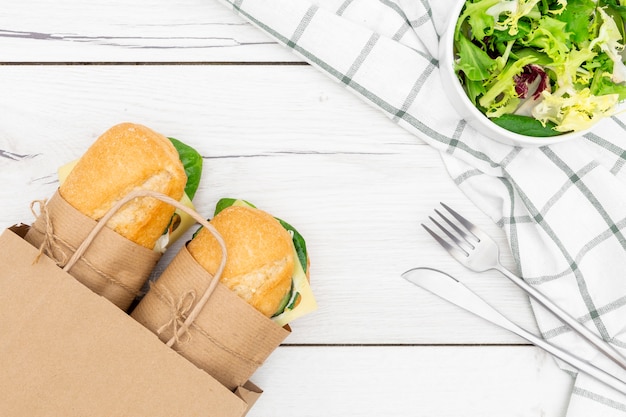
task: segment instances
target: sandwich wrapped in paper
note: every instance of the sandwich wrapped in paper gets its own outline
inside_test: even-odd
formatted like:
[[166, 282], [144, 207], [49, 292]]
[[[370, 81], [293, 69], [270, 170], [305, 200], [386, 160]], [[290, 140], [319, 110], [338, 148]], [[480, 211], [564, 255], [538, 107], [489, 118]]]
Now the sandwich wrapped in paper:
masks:
[[[141, 416], [162, 417], [180, 416], [193, 417], [243, 417], [261, 394], [261, 390], [247, 381], [236, 387], [226, 387], [215, 378], [195, 366], [164, 344], [150, 332], [109, 301], [90, 290], [69, 275], [97, 241], [100, 234], [109, 230], [104, 221], [96, 224], [63, 268], [22, 239], [29, 231], [29, 226], [17, 226], [5, 231], [0, 237], [0, 315], [0, 333], [4, 336], [0, 348], [0, 367], [4, 375], [0, 382], [0, 411], [7, 416], [50, 416], [81, 417]], [[170, 198], [150, 191], [134, 191], [119, 201], [103, 219], [125, 207], [127, 203], [147, 195], [175, 206], [194, 217], [221, 242], [221, 236], [193, 210]], [[225, 263], [224, 245], [220, 244], [222, 258], [216, 276], [219, 277]], [[206, 301], [211, 292], [207, 291], [200, 297]]]
[[[86, 236], [114, 205], [130, 192], [137, 190], [154, 191], [191, 206], [191, 199], [197, 188], [202, 166], [202, 159], [195, 151], [177, 140], [168, 138], [144, 126], [130, 123], [122, 123], [109, 129], [98, 138], [78, 161], [60, 169], [60, 188], [48, 201], [39, 203], [37, 218], [24, 239], [62, 266], [67, 263]], [[181, 234], [191, 223], [172, 206], [151, 197], [139, 197], [106, 219], [106, 227], [72, 269], [72, 275], [91, 290], [105, 297], [125, 311], [137, 296], [169, 242]]]
[[[309, 261], [304, 240], [293, 227], [244, 201], [225, 198], [218, 203], [215, 215], [210, 223], [223, 239], [223, 243], [216, 239], [215, 234], [203, 227], [194, 236], [180, 251], [133, 311], [131, 316], [159, 336], [161, 340], [172, 346], [183, 356], [200, 368], [205, 370], [232, 390], [244, 383], [290, 333], [287, 323], [315, 309], [316, 305], [308, 280]], [[196, 304], [210, 286], [215, 288], [209, 301], [198, 311]], [[228, 254], [225, 265], [220, 269], [222, 243]]]

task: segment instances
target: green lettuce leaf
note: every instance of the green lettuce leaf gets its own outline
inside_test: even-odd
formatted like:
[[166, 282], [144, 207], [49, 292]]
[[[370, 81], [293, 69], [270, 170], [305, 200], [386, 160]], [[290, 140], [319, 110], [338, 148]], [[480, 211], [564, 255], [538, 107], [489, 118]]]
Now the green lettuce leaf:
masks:
[[183, 164], [187, 178], [187, 182], [185, 188], [185, 193], [191, 201], [193, 199], [199, 186], [201, 175], [202, 174], [203, 160], [200, 154], [195, 149], [179, 140], [170, 137], [169, 139], [176, 149]]
[[456, 69], [463, 72], [468, 80], [475, 81], [483, 81], [488, 79], [496, 65], [496, 61], [491, 58], [486, 52], [468, 40], [465, 36], [461, 35], [458, 42], [458, 54], [459, 58], [456, 64]]

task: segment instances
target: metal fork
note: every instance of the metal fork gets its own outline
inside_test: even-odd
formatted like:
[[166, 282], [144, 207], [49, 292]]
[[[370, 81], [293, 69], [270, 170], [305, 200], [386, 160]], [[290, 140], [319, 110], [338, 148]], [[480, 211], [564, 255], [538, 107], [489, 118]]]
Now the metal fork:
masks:
[[496, 242], [488, 235], [444, 203], [440, 203], [467, 231], [463, 230], [438, 210], [433, 210], [445, 222], [445, 226], [430, 215], [429, 219], [455, 244], [451, 244], [424, 224], [422, 224], [426, 231], [460, 263], [469, 269], [476, 272], [483, 272], [489, 270], [495, 270], [501, 273], [572, 329], [614, 362], [626, 370], [626, 358], [611, 345], [598, 335], [582, 324], [548, 298], [542, 293], [514, 274], [501, 264], [499, 250]]

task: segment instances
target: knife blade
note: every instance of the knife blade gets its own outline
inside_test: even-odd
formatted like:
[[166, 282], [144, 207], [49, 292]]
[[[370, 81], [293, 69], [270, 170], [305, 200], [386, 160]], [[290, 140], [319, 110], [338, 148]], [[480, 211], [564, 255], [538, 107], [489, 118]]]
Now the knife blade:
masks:
[[411, 269], [401, 276], [415, 285], [420, 287], [447, 301], [460, 307], [484, 319], [500, 326], [506, 329], [514, 332], [517, 326], [490, 305], [458, 280], [445, 272], [431, 268], [423, 267]]
[[409, 270], [402, 274], [403, 278], [415, 285], [490, 322], [514, 333], [570, 365], [591, 376], [620, 392], [626, 395], [626, 383], [611, 372], [588, 362], [567, 351], [560, 348], [524, 329], [507, 318], [457, 279], [442, 271], [433, 268], [422, 267]]

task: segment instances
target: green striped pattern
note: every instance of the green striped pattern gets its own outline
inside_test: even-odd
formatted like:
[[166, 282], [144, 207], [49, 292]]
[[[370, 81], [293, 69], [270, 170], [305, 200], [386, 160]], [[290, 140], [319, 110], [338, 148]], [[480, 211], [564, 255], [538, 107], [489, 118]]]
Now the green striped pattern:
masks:
[[[626, 160], [626, 119], [615, 117], [602, 123], [594, 132], [567, 144], [525, 149], [498, 144], [477, 134], [452, 109], [441, 88], [438, 71], [437, 50], [440, 33], [435, 29], [442, 27], [455, 0], [318, 0], [314, 3], [307, 0], [222, 0], [226, 5], [347, 89], [384, 113], [387, 117], [439, 150], [455, 183], [506, 232], [520, 275], [558, 302], [573, 315], [620, 348], [626, 348], [626, 202], [625, 164]], [[621, 416], [626, 415], [626, 399], [580, 374], [572, 394], [568, 417]], [[553, 318], [536, 308], [537, 320], [543, 336], [554, 343], [575, 349], [581, 354], [591, 354], [575, 335]], [[363, 16], [370, 16], [365, 27]]]

